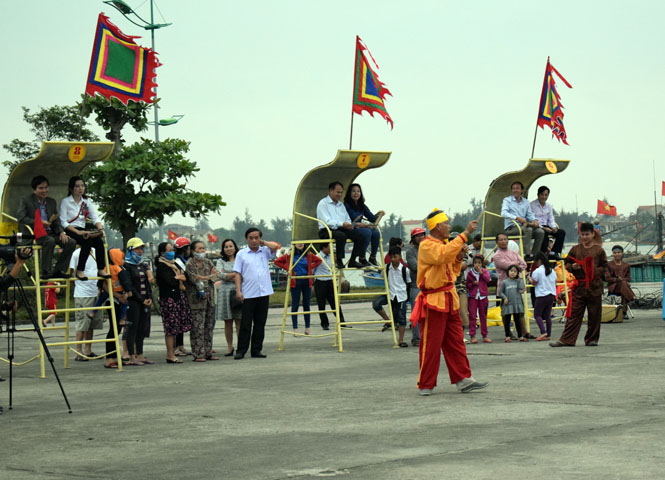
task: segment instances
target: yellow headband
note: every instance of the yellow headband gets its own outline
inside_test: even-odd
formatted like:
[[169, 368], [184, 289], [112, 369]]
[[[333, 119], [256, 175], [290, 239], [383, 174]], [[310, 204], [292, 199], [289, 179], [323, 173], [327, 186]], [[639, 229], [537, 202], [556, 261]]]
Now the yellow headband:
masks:
[[[440, 223], [441, 223], [445, 222], [449, 220], [447, 215], [443, 212], [441, 212], [436, 215], [430, 218], [426, 219], [426, 223], [429, 230], [431, 231]], [[436, 211], [439, 209], [435, 209], [432, 211]]]

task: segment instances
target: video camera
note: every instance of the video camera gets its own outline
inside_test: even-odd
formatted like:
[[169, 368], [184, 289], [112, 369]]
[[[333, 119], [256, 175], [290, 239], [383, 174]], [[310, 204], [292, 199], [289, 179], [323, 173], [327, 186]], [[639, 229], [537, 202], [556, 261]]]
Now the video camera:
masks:
[[[0, 239], [9, 240], [9, 245], [0, 245], [0, 260], [3, 260], [8, 263], [14, 263], [17, 250], [17, 244], [25, 240], [33, 240], [36, 238], [32, 235], [24, 235], [19, 233], [8, 236], [0, 236]], [[23, 260], [28, 260], [32, 255], [32, 248], [27, 246], [23, 247], [19, 246], [18, 257]], [[27, 254], [20, 251], [23, 248], [27, 248], [30, 250]]]

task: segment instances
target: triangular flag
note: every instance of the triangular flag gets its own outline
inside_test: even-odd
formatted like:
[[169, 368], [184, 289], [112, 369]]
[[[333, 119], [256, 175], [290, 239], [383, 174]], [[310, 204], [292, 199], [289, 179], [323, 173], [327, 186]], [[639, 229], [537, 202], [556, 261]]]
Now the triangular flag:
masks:
[[178, 234], [175, 232], [169, 229], [168, 232], [168, 239], [170, 240], [174, 240], [178, 238]]
[[34, 222], [33, 227], [33, 231], [35, 239], [38, 239], [47, 235], [47, 233], [42, 222], [39, 207], [35, 211]]

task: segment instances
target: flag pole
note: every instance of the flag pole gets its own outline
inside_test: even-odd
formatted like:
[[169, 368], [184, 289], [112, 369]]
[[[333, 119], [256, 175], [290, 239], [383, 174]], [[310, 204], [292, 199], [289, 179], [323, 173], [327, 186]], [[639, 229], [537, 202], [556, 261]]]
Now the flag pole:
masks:
[[540, 115], [540, 111], [543, 101], [545, 93], [545, 89], [550, 58], [548, 55], [546, 66], [543, 83], [543, 86], [541, 92], [541, 96], [539, 104], [538, 111], [536, 126], [535, 128], [533, 141], [532, 148], [531, 158], [533, 158], [535, 150], [536, 141], [537, 137], [538, 121]]
[[349, 149], [350, 150], [352, 150], [352, 145], [353, 127], [353, 119], [354, 113], [352, 109], [351, 115], [350, 130]]
[[537, 135], [538, 124], [536, 124], [533, 141], [532, 148], [531, 157], [529, 158], [533, 159], [534, 155], [535, 148]]
[[85, 105], [86, 97], [87, 96], [85, 91], [84, 90], [81, 106], [79, 118], [79, 122], [77, 138], [78, 141], [81, 141], [82, 129], [83, 118]]

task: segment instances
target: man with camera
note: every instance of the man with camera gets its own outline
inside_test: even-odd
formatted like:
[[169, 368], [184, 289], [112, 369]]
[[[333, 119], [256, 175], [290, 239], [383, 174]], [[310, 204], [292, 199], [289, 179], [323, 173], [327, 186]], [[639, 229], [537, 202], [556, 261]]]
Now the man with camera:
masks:
[[[42, 247], [41, 270], [41, 278], [66, 277], [70, 259], [77, 243], [64, 232], [58, 214], [56, 201], [48, 196], [49, 190], [49, 180], [42, 175], [36, 175], [31, 182], [33, 193], [21, 199], [17, 214], [17, 221], [22, 226], [33, 226], [36, 210], [39, 210], [39, 216], [46, 231], [47, 235], [36, 240], [35, 243]], [[52, 272], [51, 266], [56, 243], [62, 247], [62, 252]]]
[[[15, 279], [18, 278], [20, 271], [24, 264], [32, 255], [32, 250], [29, 246], [14, 250], [14, 263], [10, 271], [0, 278], [0, 293], [4, 292], [13, 284]], [[6, 319], [5, 314], [8, 314], [10, 309], [16, 310], [17, 307], [16, 302], [4, 303], [2, 307], [3, 311], [2, 314], [3, 320]], [[2, 325], [0, 322], [0, 333], [2, 330]], [[4, 377], [0, 377], [0, 381], [4, 381]], [[6, 261], [9, 260], [2, 258]]]

